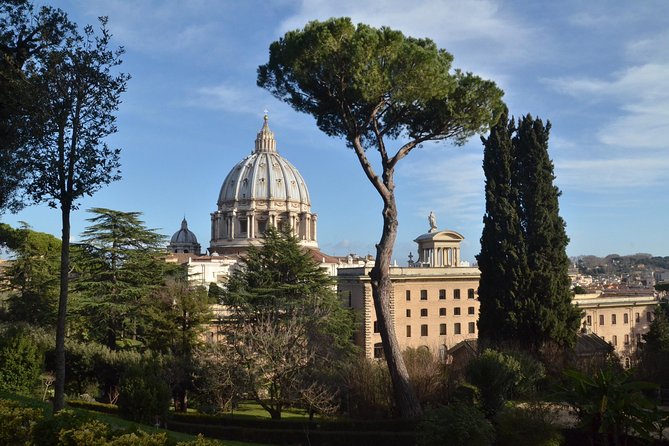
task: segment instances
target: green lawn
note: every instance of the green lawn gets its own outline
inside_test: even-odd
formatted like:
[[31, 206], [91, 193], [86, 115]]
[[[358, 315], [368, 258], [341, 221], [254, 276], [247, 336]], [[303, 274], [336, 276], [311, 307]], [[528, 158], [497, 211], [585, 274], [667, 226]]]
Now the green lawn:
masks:
[[[143, 425], [117, 417], [117, 416], [79, 408], [72, 408], [75, 412], [88, 414], [92, 417], [100, 421], [121, 429], [132, 429], [137, 428], [150, 434], [161, 432], [165, 432], [170, 440], [177, 442], [184, 441], [191, 441], [195, 439], [195, 436], [179, 432], [172, 431], [147, 425]], [[24, 407], [38, 408], [43, 409], [46, 415], [50, 415], [52, 408], [51, 404], [32, 398], [4, 392], [0, 392], [0, 398], [19, 402]], [[268, 446], [260, 443], [248, 443], [230, 440], [219, 440], [219, 444], [226, 446]], [[257, 410], [253, 408], [248, 410]]]

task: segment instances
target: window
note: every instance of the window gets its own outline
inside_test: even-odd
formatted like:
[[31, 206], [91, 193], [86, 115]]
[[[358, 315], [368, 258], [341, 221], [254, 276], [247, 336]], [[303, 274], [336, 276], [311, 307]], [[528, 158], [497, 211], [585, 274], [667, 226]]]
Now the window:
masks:
[[375, 343], [374, 346], [374, 351], [373, 353], [375, 358], [379, 359], [384, 357], [382, 343]]
[[618, 336], [614, 335], [612, 337], [612, 344], [613, 346], [617, 346], [617, 337]]
[[638, 322], [636, 323], [640, 322], [640, 313], [636, 312], [638, 313], [635, 313], [635, 322]]
[[468, 325], [468, 333], [470, 334], [474, 334], [475, 332], [475, 322], [469, 322]]
[[591, 315], [587, 315], [586, 318], [586, 324], [589, 326], [593, 325], [592, 324], [592, 319]]
[[423, 317], [427, 317], [428, 315], [428, 309], [424, 308], [420, 310], [420, 316]]
[[248, 229], [248, 223], [247, 219], [244, 218], [239, 220], [239, 228], [240, 233], [247, 233]]
[[421, 336], [428, 336], [428, 325], [426, 324], [422, 324], [421, 327]]
[[447, 325], [444, 323], [443, 323], [439, 325], [439, 334], [442, 335], [446, 335], [447, 333]]
[[454, 334], [459, 335], [461, 334], [461, 324], [459, 323], [455, 323], [454, 326]]
[[624, 363], [624, 367], [627, 369], [629, 369], [631, 366], [631, 361], [629, 357], [625, 357]]
[[599, 325], [604, 325], [604, 315], [600, 315], [599, 318]]
[[406, 301], [410, 301], [411, 299], [411, 292], [410, 290], [406, 290], [405, 294], [406, 296]]
[[616, 314], [612, 314], [611, 317], [611, 324], [614, 325], [616, 324], [616, 320], [617, 320]]
[[652, 320], [652, 313], [650, 312], [646, 312], [646, 320], [647, 322], [651, 322]]
[[455, 307], [454, 310], [454, 314], [455, 316], [459, 316], [461, 314], [461, 310], [460, 307]]
[[469, 290], [468, 288], [468, 299], [474, 299], [475, 297], [475, 290], [470, 288]]
[[373, 332], [375, 333], [379, 333], [378, 321], [374, 321], [373, 324]]
[[411, 317], [411, 309], [406, 309], [406, 317]]
[[407, 325], [406, 328], [406, 337], [411, 337], [411, 325]]
[[454, 289], [454, 296], [453, 294], [454, 299], [460, 299], [460, 289]]
[[446, 310], [446, 308], [439, 308], [439, 316], [444, 317], [447, 315]]
[[636, 342], [637, 344], [641, 343], [641, 335], [642, 334], [638, 333], [636, 335]]
[[628, 334], [625, 334], [624, 337], [624, 343], [625, 345], [629, 345], [630, 341], [630, 339]]
[[423, 300], [427, 300], [428, 296], [427, 294], [427, 290], [420, 290], [420, 299]]
[[624, 313], [623, 318], [623, 322], [624, 324], [628, 324], [629, 322], [629, 315], [626, 313]]
[[440, 289], [439, 292], [439, 299], [441, 300], [445, 300], [446, 298], [446, 290], [444, 289]]
[[475, 307], [471, 306], [469, 307], [468, 308], [468, 315], [474, 315], [475, 313]]

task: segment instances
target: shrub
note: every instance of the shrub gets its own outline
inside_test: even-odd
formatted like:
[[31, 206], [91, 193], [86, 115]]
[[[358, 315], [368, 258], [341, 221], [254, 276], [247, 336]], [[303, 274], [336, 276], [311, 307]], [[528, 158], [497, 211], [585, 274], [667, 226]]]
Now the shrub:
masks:
[[343, 378], [345, 390], [342, 395], [342, 405], [352, 417], [365, 419], [390, 417], [393, 413], [392, 390], [389, 373], [386, 365], [375, 361], [371, 361], [364, 357], [360, 357], [353, 361], [346, 369], [343, 374]]
[[112, 439], [104, 446], [164, 446], [168, 444], [167, 436], [164, 432], [152, 434], [149, 434], [140, 430], [136, 432], [124, 434]]
[[31, 408], [25, 408], [20, 406], [14, 402], [0, 399], [0, 444], [5, 445], [21, 445], [28, 444], [32, 434], [33, 426], [42, 419], [43, 415], [42, 410]]
[[496, 446], [560, 446], [563, 441], [563, 437], [558, 428], [549, 421], [546, 410], [539, 407], [531, 407], [527, 408], [509, 408], [499, 413], [496, 418], [497, 435], [496, 436]]
[[418, 446], [441, 446], [445, 444], [452, 446], [486, 446], [491, 445], [494, 439], [494, 429], [491, 423], [485, 418], [484, 414], [473, 406], [462, 404], [453, 404], [439, 408], [427, 413], [418, 428]]
[[521, 367], [519, 362], [509, 355], [490, 349], [486, 349], [479, 357], [472, 359], [468, 365], [466, 371], [466, 375], [469, 382], [478, 388], [479, 392], [481, 407], [486, 416], [492, 417], [502, 408], [506, 400], [511, 394], [514, 388], [521, 381]]
[[0, 344], [0, 390], [25, 394], [33, 391], [39, 382], [39, 378], [41, 373], [43, 362], [43, 353], [37, 344], [21, 329], [10, 330], [5, 334], [5, 338]]
[[33, 427], [32, 433], [34, 446], [54, 446], [58, 445], [60, 432], [66, 430], [72, 430], [83, 424], [87, 423], [91, 421], [90, 415], [86, 414], [76, 413], [68, 408], [60, 411], [53, 416], [44, 418]]
[[58, 434], [58, 446], [97, 446], [104, 445], [108, 442], [106, 441], [111, 435], [110, 426], [97, 420], [92, 420], [68, 429], [62, 429]]
[[170, 405], [171, 390], [161, 373], [162, 369], [155, 360], [147, 360], [137, 366], [132, 366], [123, 374], [120, 384], [120, 394], [118, 403], [119, 413], [125, 418], [145, 424], [153, 424], [157, 422], [164, 422]]
[[219, 441], [207, 439], [200, 434], [199, 433], [195, 440], [186, 442], [180, 442], [175, 446], [220, 446], [221, 444]]

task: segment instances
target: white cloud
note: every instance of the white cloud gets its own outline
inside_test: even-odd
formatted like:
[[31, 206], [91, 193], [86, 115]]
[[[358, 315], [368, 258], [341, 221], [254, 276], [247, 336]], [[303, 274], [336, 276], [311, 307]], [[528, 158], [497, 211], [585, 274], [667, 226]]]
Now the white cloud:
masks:
[[557, 181], [562, 188], [597, 193], [617, 193], [622, 190], [632, 190], [636, 188], [663, 186], [666, 182], [666, 173], [669, 169], [669, 158], [663, 157], [647, 156], [649, 157], [630, 157], [606, 159], [572, 160], [565, 160], [556, 165], [556, 171]]
[[551, 80], [547, 82], [560, 92], [576, 97], [582, 101], [601, 101], [617, 103], [620, 115], [605, 123], [596, 132], [599, 139], [604, 144], [630, 148], [653, 149], [666, 149], [669, 138], [669, 63], [656, 62], [631, 67], [614, 74], [613, 80], [607, 80], [588, 78], [560, 78]]

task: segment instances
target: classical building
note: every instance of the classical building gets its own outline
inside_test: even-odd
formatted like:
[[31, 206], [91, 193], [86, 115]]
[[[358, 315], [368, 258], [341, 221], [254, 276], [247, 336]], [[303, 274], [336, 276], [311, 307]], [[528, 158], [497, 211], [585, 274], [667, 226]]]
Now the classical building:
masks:
[[[445, 359], [447, 350], [462, 341], [477, 338], [477, 324], [479, 305], [477, 293], [480, 271], [474, 267], [464, 266], [460, 261], [460, 244], [464, 237], [455, 231], [438, 231], [433, 216], [430, 220], [430, 231], [417, 238], [419, 257], [417, 262], [410, 262], [409, 267], [391, 267], [390, 274], [393, 286], [390, 303], [392, 322], [395, 327], [396, 335], [401, 349], [425, 347]], [[357, 312], [359, 324], [356, 331], [356, 343], [362, 347], [366, 356], [370, 358], [382, 357], [381, 337], [378, 331], [369, 275], [372, 266], [338, 268], [338, 291], [345, 304]]]
[[609, 343], [620, 358], [624, 366], [629, 367], [634, 363], [639, 344], [642, 342], [642, 335], [647, 333], [654, 316], [654, 311], [659, 302], [657, 298], [651, 290], [636, 292], [628, 290], [624, 290], [616, 292], [596, 293], [575, 296], [573, 303], [583, 310], [582, 325], [584, 331], [596, 334]]
[[262, 234], [269, 225], [279, 228], [288, 227], [304, 247], [317, 248], [317, 215], [311, 212], [311, 203], [306, 183], [297, 169], [277, 152], [276, 141], [265, 116], [263, 125], [255, 140], [255, 147], [251, 154], [234, 166], [225, 179], [220, 190], [216, 211], [211, 214], [211, 232], [210, 253], [235, 254], [245, 251], [248, 247], [262, 243]]

